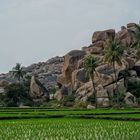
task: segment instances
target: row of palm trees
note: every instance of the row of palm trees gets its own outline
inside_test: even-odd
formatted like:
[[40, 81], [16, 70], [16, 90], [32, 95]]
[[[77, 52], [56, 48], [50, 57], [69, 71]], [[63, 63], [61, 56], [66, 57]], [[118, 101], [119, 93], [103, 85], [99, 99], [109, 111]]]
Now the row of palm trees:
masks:
[[[105, 48], [104, 53], [104, 62], [108, 63], [113, 69], [114, 74], [115, 76], [114, 81], [116, 85], [117, 99], [117, 104], [119, 108], [119, 94], [117, 82], [118, 78], [116, 71], [116, 69], [115, 64], [122, 65], [122, 60], [124, 49], [120, 42], [119, 42], [114, 39], [114, 40], [109, 42]], [[97, 100], [96, 96], [97, 92], [96, 90], [95, 79], [96, 69], [100, 64], [100, 62], [98, 58], [93, 55], [88, 55], [87, 57], [86, 55], [84, 62], [84, 66], [86, 73], [87, 76], [92, 80], [93, 88], [93, 94], [95, 98], [95, 103], [97, 109]], [[135, 30], [130, 30], [130, 32], [134, 37], [134, 41], [132, 45], [129, 47], [135, 47], [135, 48], [137, 51], [137, 56], [140, 56], [140, 25], [138, 24], [135, 25]]]

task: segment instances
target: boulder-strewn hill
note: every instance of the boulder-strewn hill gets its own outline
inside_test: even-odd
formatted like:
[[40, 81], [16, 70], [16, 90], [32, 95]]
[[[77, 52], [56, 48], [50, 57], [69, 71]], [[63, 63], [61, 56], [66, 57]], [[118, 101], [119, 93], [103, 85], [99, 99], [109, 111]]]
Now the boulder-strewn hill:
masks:
[[[134, 95], [130, 93], [127, 93], [123, 77], [119, 77], [120, 71], [127, 70], [129, 73], [129, 77], [127, 77], [127, 81], [136, 80], [140, 81], [139, 77], [140, 73], [140, 61], [137, 57], [137, 49], [130, 47], [135, 40], [134, 36], [131, 34], [130, 30], [134, 32], [136, 23], [129, 23], [126, 27], [122, 26], [120, 31], [118, 33], [113, 29], [109, 29], [107, 30], [94, 32], [92, 37], [92, 41], [90, 45], [86, 47], [84, 47], [80, 50], [73, 50], [68, 53], [63, 57], [56, 57], [51, 59], [46, 62], [42, 62], [35, 64], [29, 66], [24, 68], [28, 75], [32, 75], [30, 89], [31, 93], [31, 97], [36, 101], [49, 101], [49, 94], [47, 90], [48, 89], [57, 85], [57, 90], [55, 94], [55, 98], [60, 101], [67, 97], [73, 93], [76, 100], [79, 100], [85, 102], [89, 100], [93, 94], [93, 88], [92, 81], [86, 77], [86, 73], [83, 65], [83, 61], [85, 57], [89, 54], [93, 54], [99, 59], [101, 63], [96, 69], [97, 74], [95, 78], [95, 82], [97, 93], [97, 100], [98, 104], [105, 107], [109, 105], [110, 98], [114, 97], [114, 93], [113, 89], [116, 90], [116, 85], [114, 80], [115, 74], [114, 76], [113, 68], [103, 61], [104, 53], [105, 48], [108, 43], [113, 40], [120, 42], [124, 50], [122, 62], [122, 65], [120, 66], [116, 64], [117, 82], [119, 91], [125, 91], [126, 93], [124, 99], [128, 104], [136, 104], [136, 99]], [[10, 71], [9, 73], [0, 75], [0, 92], [3, 92], [3, 87], [9, 83], [12, 83], [16, 81], [16, 79], [14, 79]]]
[[[29, 66], [24, 68], [24, 69], [28, 75], [34, 76], [32, 75], [37, 75], [38, 79], [41, 83], [43, 85], [48, 89], [49, 88], [53, 86], [53, 87], [57, 84], [56, 81], [58, 75], [62, 73], [62, 69], [64, 60], [63, 57], [57, 57], [59, 56], [52, 58], [45, 62], [41, 62], [34, 64], [33, 64]], [[8, 83], [12, 83], [16, 81], [16, 79], [14, 79], [12, 73], [10, 72], [6, 74], [0, 74], [0, 87], [1, 87]]]
[[[138, 75], [140, 74], [140, 62], [137, 58], [136, 53], [136, 49], [129, 47], [133, 44], [134, 39], [133, 35], [129, 32], [135, 30], [135, 23], [129, 23], [126, 27], [122, 26], [120, 31], [118, 32], [117, 32], [113, 29], [112, 29], [101, 31], [94, 32], [92, 38], [92, 44], [86, 47], [83, 47], [82, 50], [75, 50], [71, 51], [64, 56], [64, 60], [63, 73], [59, 75], [57, 80], [59, 87], [55, 95], [55, 99], [62, 100], [71, 93], [74, 92], [75, 94], [75, 98], [82, 101], [86, 101], [90, 98], [93, 93], [92, 82], [88, 79], [86, 77], [85, 71], [83, 67], [83, 60], [87, 54], [94, 54], [101, 62], [101, 63], [97, 68], [96, 70], [98, 74], [99, 75], [95, 77], [95, 81], [97, 93], [98, 100], [97, 98], [98, 103], [102, 106], [108, 106], [109, 104], [109, 97], [113, 97], [113, 87], [115, 87], [113, 68], [108, 65], [108, 64], [103, 62], [104, 52], [104, 50], [106, 46], [109, 41], [114, 40], [119, 41], [124, 49], [124, 54], [121, 55], [123, 55], [122, 66], [120, 66], [116, 64], [116, 68], [118, 80], [118, 87], [120, 91], [122, 91], [126, 90], [124, 86], [124, 81], [123, 77], [119, 78], [119, 73], [123, 70], [128, 70], [130, 74], [129, 79], [136, 78], [138, 79]], [[132, 98], [135, 103], [135, 98], [132, 94], [128, 93], [127, 93], [125, 98], [126, 102], [128, 98]]]

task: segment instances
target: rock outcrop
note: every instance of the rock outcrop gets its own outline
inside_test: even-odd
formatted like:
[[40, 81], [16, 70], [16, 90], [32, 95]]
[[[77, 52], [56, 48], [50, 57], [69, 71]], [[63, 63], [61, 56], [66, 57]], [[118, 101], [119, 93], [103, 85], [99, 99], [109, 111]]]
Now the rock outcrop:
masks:
[[75, 92], [75, 98], [82, 101], [87, 101], [89, 97], [93, 95], [93, 88], [91, 80], [86, 77], [85, 73], [86, 73], [83, 67], [83, 61], [86, 55], [90, 54], [94, 54], [101, 62], [100, 67], [99, 65], [96, 69], [95, 82], [98, 100], [98, 104], [101, 106], [109, 106], [109, 98], [110, 96], [114, 96], [114, 92], [116, 89], [116, 85], [114, 80], [115, 74], [114, 76], [113, 68], [107, 64], [103, 61], [104, 54], [104, 50], [108, 42], [115, 39], [117, 41], [121, 43], [122, 47], [124, 47], [124, 52], [123, 56], [122, 65], [120, 66], [116, 64], [115, 66], [116, 68], [117, 79], [118, 89], [121, 91], [125, 91], [124, 80], [123, 78], [119, 79], [119, 73], [122, 71], [127, 69], [131, 74], [133, 78], [134, 74], [136, 76], [140, 74], [140, 63], [136, 56], [137, 51], [133, 48], [129, 48], [134, 41], [134, 38], [130, 31], [130, 30], [134, 30], [135, 26], [134, 22], [126, 25], [126, 27], [122, 26], [120, 31], [116, 33], [114, 29], [109, 29], [107, 30], [94, 32], [92, 38], [92, 44], [90, 44], [87, 48], [86, 46], [81, 49], [83, 50], [74, 50], [70, 52], [64, 56], [64, 60], [63, 73], [59, 76], [58, 77], [57, 81], [59, 85], [58, 92], [57, 90], [56, 95], [63, 95], [62, 92], [62, 88], [67, 87], [68, 84], [71, 88], [72, 92]]
[[[62, 68], [64, 63], [64, 58], [62, 57], [57, 57], [59, 56], [52, 58], [45, 62], [38, 62], [40, 63], [33, 64], [29, 66], [24, 68], [25, 72], [26, 70], [27, 75], [33, 76], [36, 75], [38, 76], [38, 79], [47, 89], [53, 87], [57, 85], [57, 80], [58, 74], [59, 76], [62, 72]], [[0, 74], [0, 84], [4, 82], [2, 81], [5, 81], [9, 83], [12, 83], [16, 82], [16, 78], [15, 80], [13, 76], [10, 71], [9, 73], [5, 74]]]
[[113, 39], [114, 39], [115, 35], [115, 30], [113, 29], [108, 29], [110, 30], [100, 31], [94, 32], [92, 39], [92, 43], [94, 43], [100, 41], [106, 41], [104, 42], [109, 41]]
[[63, 76], [64, 74], [66, 84], [70, 84], [68, 83], [72, 82], [72, 77], [71, 79], [72, 73], [73, 71], [77, 69], [78, 65], [78, 61], [84, 57], [85, 56], [85, 52], [80, 50], [74, 50], [72, 51], [71, 51], [67, 54], [64, 56], [64, 61], [63, 72]]
[[[64, 58], [62, 57], [57, 57], [59, 56], [52, 58], [45, 62], [41, 62], [34, 64], [31, 65], [27, 67], [24, 67], [24, 69], [29, 76], [33, 76], [31, 82], [31, 96], [35, 102], [47, 101], [49, 99], [48, 94], [48, 90], [57, 86], [57, 79], [58, 75], [62, 74], [62, 70], [64, 62]], [[13, 83], [17, 82], [15, 78], [13, 76], [11, 72], [4, 74], [0, 74], [0, 92], [3, 92], [5, 86], [11, 83]], [[37, 78], [34, 78], [34, 75], [37, 75]], [[46, 94], [47, 92], [47, 96]]]
[[39, 80], [36, 80], [38, 79], [34, 76], [33, 75], [31, 79], [30, 90], [30, 95], [32, 98], [34, 102], [40, 102], [49, 101], [49, 93], [47, 89], [43, 86]]
[[136, 106], [137, 104], [136, 97], [132, 94], [129, 92], [127, 92], [125, 97], [124, 100], [126, 104], [126, 105], [131, 106]]
[[[95, 86], [97, 93], [97, 99], [98, 105], [105, 107], [109, 106], [109, 97], [113, 97], [116, 90], [115, 76], [113, 70], [113, 68], [103, 61], [104, 55], [104, 51], [106, 46], [109, 41], [115, 40], [121, 43], [121, 44], [124, 49], [122, 64], [122, 66], [115, 64], [117, 78], [118, 90], [125, 91], [124, 80], [122, 76], [120, 79], [119, 74], [120, 72], [126, 70], [130, 73], [129, 79], [140, 76], [140, 61], [137, 57], [137, 52], [135, 48], [130, 47], [134, 41], [134, 37], [131, 32], [135, 30], [135, 23], [129, 23], [126, 27], [122, 26], [120, 31], [117, 32], [113, 29], [109, 29], [107, 30], [94, 32], [92, 37], [91, 44], [82, 48], [81, 50], [73, 50], [69, 52], [63, 57], [56, 57], [51, 59], [46, 62], [41, 62], [37, 64], [33, 64], [29, 66], [24, 68], [28, 75], [32, 75], [31, 86], [31, 97], [37, 102], [50, 100], [49, 99], [48, 89], [52, 88], [57, 86], [57, 90], [54, 96], [57, 100], [61, 101], [70, 94], [73, 93], [76, 100], [80, 100], [86, 102], [93, 94], [93, 85], [91, 79], [87, 78], [86, 73], [83, 66], [83, 62], [86, 55], [90, 54], [94, 54], [100, 61], [100, 65], [96, 68], [95, 81]], [[9, 73], [0, 75], [0, 87], [2, 87], [9, 83], [17, 82], [13, 78], [10, 72]], [[125, 98], [126, 105], [132, 96], [132, 95], [128, 94]], [[37, 74], [37, 78], [33, 77]]]

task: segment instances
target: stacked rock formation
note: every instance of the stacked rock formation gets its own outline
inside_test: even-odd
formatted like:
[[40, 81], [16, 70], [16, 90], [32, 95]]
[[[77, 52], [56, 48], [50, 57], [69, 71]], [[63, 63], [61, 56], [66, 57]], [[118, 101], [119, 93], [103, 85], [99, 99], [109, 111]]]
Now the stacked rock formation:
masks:
[[[57, 81], [58, 85], [58, 89], [55, 95], [56, 99], [61, 100], [63, 100], [66, 95], [71, 94], [68, 92], [63, 92], [64, 87], [68, 90], [68, 89], [72, 89], [70, 91], [75, 93], [76, 100], [77, 99], [78, 99], [82, 101], [87, 101], [89, 97], [93, 94], [93, 89], [91, 80], [86, 77], [84, 68], [83, 67], [83, 60], [87, 54], [93, 54], [98, 57], [101, 61], [100, 67], [99, 65], [96, 70], [98, 74], [99, 75], [95, 77], [96, 90], [97, 90], [98, 103], [102, 106], [108, 106], [109, 104], [109, 97], [113, 96], [113, 89], [115, 89], [113, 68], [111, 67], [107, 64], [103, 62], [104, 52], [105, 47], [108, 42], [114, 39], [121, 42], [123, 48], [124, 45], [125, 49], [123, 56], [122, 65], [123, 66], [120, 66], [116, 64], [116, 68], [117, 76], [118, 76], [120, 71], [127, 69], [133, 73], [137, 74], [136, 75], [140, 73], [140, 61], [136, 59], [136, 50], [134, 49], [130, 49], [129, 47], [133, 42], [133, 37], [129, 30], [133, 30], [135, 27], [135, 23], [130, 23], [125, 27], [123, 26], [120, 31], [116, 33], [114, 29], [111, 29], [103, 31], [98, 31], [93, 33], [92, 40], [92, 44], [87, 47], [84, 47], [80, 50], [75, 50], [71, 51], [64, 56], [63, 74], [62, 72], [62, 74], [58, 76]], [[118, 78], [118, 86], [119, 90], [125, 90], [124, 84], [124, 80]]]

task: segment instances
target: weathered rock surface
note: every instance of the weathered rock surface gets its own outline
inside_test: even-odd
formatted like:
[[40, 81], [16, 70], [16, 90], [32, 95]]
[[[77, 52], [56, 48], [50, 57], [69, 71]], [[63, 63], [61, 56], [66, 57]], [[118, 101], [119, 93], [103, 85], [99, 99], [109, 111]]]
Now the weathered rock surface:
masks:
[[115, 36], [115, 30], [113, 29], [108, 29], [110, 30], [100, 31], [94, 32], [92, 39], [92, 43], [94, 43], [98, 41], [108, 41], [112, 40]]
[[89, 81], [89, 77], [88, 79], [86, 75], [86, 70], [85, 72], [84, 68], [80, 69], [78, 69], [72, 72], [72, 80], [73, 90], [77, 90], [77, 88], [81, 86], [85, 83]]
[[[93, 95], [93, 91], [94, 91], [93, 89], [92, 82], [89, 82], [87, 83], [82, 86], [76, 91], [77, 97], [79, 99], [82, 101], [84, 100], [82, 99], [87, 99], [86, 102], [88, 99], [89, 97]], [[97, 96], [97, 102], [99, 106], [105, 107], [109, 106], [109, 100], [107, 92], [106, 88], [105, 90], [104, 87], [102, 85], [98, 85], [96, 89], [97, 93], [96, 92]], [[85, 98], [86, 96], [87, 98]]]
[[64, 63], [63, 72], [59, 78], [58, 79], [58, 83], [60, 83], [59, 92], [63, 86], [71, 85], [72, 91], [76, 93], [75, 94], [76, 99], [78, 99], [82, 101], [87, 101], [90, 96], [93, 95], [93, 88], [91, 80], [86, 78], [85, 76], [85, 72], [83, 68], [83, 62], [86, 55], [90, 54], [94, 54], [101, 62], [100, 67], [99, 65], [96, 69], [95, 80], [95, 84], [97, 92], [98, 97], [99, 96], [98, 100], [98, 104], [102, 106], [109, 106], [109, 100], [108, 96], [112, 96], [113, 98], [115, 91], [114, 93], [113, 89], [116, 90], [115, 77], [114, 72], [112, 67], [105, 63], [104, 63], [103, 59], [104, 55], [104, 50], [108, 42], [114, 39], [117, 41], [119, 41], [124, 49], [122, 64], [121, 66], [116, 64], [115, 65], [117, 77], [117, 83], [119, 91], [125, 91], [124, 82], [124, 80], [119, 78], [119, 73], [122, 71], [127, 69], [127, 70], [131, 72], [130, 77], [136, 77], [140, 75], [140, 63], [136, 56], [137, 51], [133, 48], [127, 47], [129, 46], [133, 43], [134, 39], [131, 33], [130, 34], [130, 30], [134, 30], [136, 24], [132, 23], [128, 23], [126, 27], [122, 26], [120, 31], [116, 33], [114, 29], [109, 29], [107, 30], [94, 32], [92, 38], [92, 43], [88, 47], [86, 46], [82, 48], [82, 52], [81, 50], [76, 50], [72, 51], [65, 55], [64, 59]]
[[120, 41], [122, 44], [122, 46], [127, 46], [127, 47], [131, 45], [133, 41], [133, 39], [130, 33], [127, 28], [125, 29], [124, 29], [120, 31], [116, 34], [116, 40]]
[[132, 94], [129, 92], [127, 92], [125, 97], [124, 100], [126, 104], [126, 105], [131, 106], [136, 106], [137, 104], [136, 97]]
[[67, 85], [68, 83], [72, 82], [72, 80], [71, 76], [73, 71], [77, 69], [78, 65], [77, 66], [78, 61], [84, 57], [85, 53], [84, 51], [78, 50], [74, 50], [70, 52], [64, 56], [64, 61], [63, 74], [66, 80], [65, 81]]
[[87, 109], [95, 109], [97, 107], [90, 105], [89, 106], [88, 104]]
[[[106, 90], [109, 96], [112, 97], [114, 96], [114, 91], [116, 91], [116, 83], [113, 83], [105, 87]], [[119, 93], [120, 92], [125, 90], [124, 83], [124, 79], [122, 79], [117, 82], [118, 88]]]
[[[30, 76], [37, 75], [38, 77], [38, 79], [47, 89], [53, 87], [57, 85], [57, 80], [58, 74], [59, 76], [62, 72], [63, 65], [64, 61], [64, 58], [62, 57], [57, 57], [59, 56], [52, 58], [45, 62], [38, 62], [40, 63], [33, 64], [29, 66], [24, 68], [28, 75], [32, 75]], [[0, 74], [0, 84], [1, 82], [2, 81], [6, 81], [12, 83], [16, 82], [16, 79], [14, 79], [12, 74], [10, 72], [6, 74]]]
[[105, 89], [104, 88], [102, 85], [98, 85], [97, 90], [97, 100], [98, 106], [107, 107], [109, 106], [109, 97], [107, 93], [107, 90]]
[[34, 102], [42, 102], [50, 100], [49, 99], [49, 94], [47, 89], [43, 86], [39, 80], [36, 80], [38, 79], [34, 76], [33, 75], [31, 79], [30, 90], [30, 95], [32, 98]]
[[[131, 30], [135, 30], [135, 23], [129, 23], [126, 27], [122, 26], [120, 32], [115, 32], [114, 28], [102, 31], [98, 31], [93, 33], [92, 40], [91, 44], [87, 47], [83, 47], [82, 50], [73, 50], [68, 53], [63, 57], [56, 57], [51, 59], [46, 62], [41, 62], [37, 64], [33, 64], [25, 68], [26, 73], [31, 76], [37, 75], [37, 81], [32, 77], [32, 83], [31, 87], [32, 91], [32, 96], [37, 100], [48, 100], [48, 94], [46, 98], [47, 89], [58, 85], [58, 88], [54, 97], [60, 101], [62, 100], [71, 93], [75, 93], [75, 98], [82, 101], [86, 102], [91, 95], [93, 95], [93, 86], [91, 80], [85, 76], [86, 72], [83, 67], [83, 62], [86, 55], [90, 54], [94, 54], [101, 62], [100, 66], [96, 67], [95, 82], [96, 89], [97, 91], [98, 103], [100, 106], [107, 107], [109, 104], [109, 100], [108, 95], [113, 97], [114, 92], [113, 89], [116, 90], [115, 78], [113, 68], [107, 64], [103, 60], [104, 54], [104, 50], [108, 42], [114, 39], [117, 41], [119, 41], [124, 49], [124, 54], [122, 54], [123, 58], [121, 67], [115, 63], [116, 71], [118, 88], [120, 91], [125, 89], [124, 84], [124, 80], [118, 76], [120, 72], [127, 69], [130, 73], [129, 79], [134, 78], [138, 78], [140, 75], [140, 61], [137, 57], [137, 52], [135, 48], [129, 47], [134, 42], [134, 38], [130, 31]], [[6, 74], [0, 74], [0, 87], [2, 87], [6, 84], [15, 82], [16, 80], [12, 78], [11, 72]], [[39, 85], [43, 86], [43, 92]], [[128, 102], [128, 98], [125, 98], [126, 102]], [[33, 87], [34, 84], [34, 89]]]
[[70, 87], [71, 89], [70, 85], [66, 85], [68, 86], [62, 86], [60, 89], [59, 87], [54, 96], [55, 100], [56, 99], [59, 101], [63, 100], [65, 97], [71, 94], [71, 90]]

